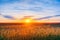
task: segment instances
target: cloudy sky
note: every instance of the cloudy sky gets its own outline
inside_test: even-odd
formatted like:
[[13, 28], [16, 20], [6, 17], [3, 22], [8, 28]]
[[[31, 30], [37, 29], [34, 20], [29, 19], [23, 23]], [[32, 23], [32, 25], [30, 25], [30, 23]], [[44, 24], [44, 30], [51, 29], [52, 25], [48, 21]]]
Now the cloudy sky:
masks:
[[[0, 22], [17, 22], [17, 20], [13, 20], [8, 17], [9, 18], [3, 17], [6, 16], [12, 16], [14, 18], [19, 19], [25, 16], [34, 16], [35, 18], [39, 18], [51, 16], [58, 15], [60, 15], [60, 0], [0, 0]], [[55, 16], [57, 17], [52, 17], [48, 19], [48, 17], [47, 19], [43, 19], [43, 21], [48, 22], [60, 22], [60, 16]]]

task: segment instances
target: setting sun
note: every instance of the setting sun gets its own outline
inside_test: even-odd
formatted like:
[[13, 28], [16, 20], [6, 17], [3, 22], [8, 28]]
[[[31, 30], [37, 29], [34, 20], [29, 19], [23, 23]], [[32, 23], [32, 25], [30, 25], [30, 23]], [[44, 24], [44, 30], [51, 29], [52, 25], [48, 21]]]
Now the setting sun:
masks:
[[26, 23], [30, 23], [32, 21], [30, 19], [26, 19], [25, 22]]

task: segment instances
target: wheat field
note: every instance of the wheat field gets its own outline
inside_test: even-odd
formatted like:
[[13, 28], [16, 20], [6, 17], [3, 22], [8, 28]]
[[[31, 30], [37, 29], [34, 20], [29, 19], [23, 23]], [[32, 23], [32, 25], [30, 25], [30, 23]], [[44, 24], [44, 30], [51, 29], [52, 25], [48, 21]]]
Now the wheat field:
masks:
[[60, 23], [59, 25], [57, 24], [46, 24], [48, 25], [44, 24], [0, 24], [0, 40], [60, 40]]

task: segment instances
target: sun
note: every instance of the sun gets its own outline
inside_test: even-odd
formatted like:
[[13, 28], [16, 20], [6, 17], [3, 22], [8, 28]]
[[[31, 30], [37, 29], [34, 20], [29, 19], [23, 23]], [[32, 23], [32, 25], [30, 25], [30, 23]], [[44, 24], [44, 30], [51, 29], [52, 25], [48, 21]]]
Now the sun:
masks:
[[30, 23], [32, 21], [30, 19], [26, 19], [25, 22], [26, 23]]
[[21, 21], [20, 19], [20, 22], [25, 24], [29, 24], [33, 22], [33, 19], [30, 17], [24, 17], [24, 19], [23, 17]]

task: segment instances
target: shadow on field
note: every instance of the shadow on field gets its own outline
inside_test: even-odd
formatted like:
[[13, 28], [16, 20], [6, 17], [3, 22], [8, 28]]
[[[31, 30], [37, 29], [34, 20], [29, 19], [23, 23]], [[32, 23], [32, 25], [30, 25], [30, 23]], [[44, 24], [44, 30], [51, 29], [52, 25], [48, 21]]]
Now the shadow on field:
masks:
[[43, 37], [39, 36], [35, 36], [34, 38], [34, 36], [28, 37], [21, 37], [19, 36], [7, 38], [0, 36], [0, 40], [60, 40], [60, 35], [54, 36], [56, 35], [48, 35], [50, 36]]

